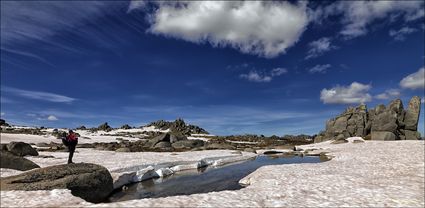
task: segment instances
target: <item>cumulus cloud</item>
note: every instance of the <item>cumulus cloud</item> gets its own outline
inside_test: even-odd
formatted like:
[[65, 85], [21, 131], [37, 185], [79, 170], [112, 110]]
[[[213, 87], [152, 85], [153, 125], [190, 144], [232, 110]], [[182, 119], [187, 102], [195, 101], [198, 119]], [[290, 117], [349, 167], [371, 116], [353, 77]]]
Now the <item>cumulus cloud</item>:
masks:
[[399, 97], [400, 95], [400, 91], [397, 89], [390, 89], [388, 90], [387, 90], [383, 93], [376, 95], [375, 98], [383, 100], [386, 100]]
[[53, 115], [49, 115], [47, 118], [47, 120], [51, 121], [55, 121], [59, 119], [57, 117]]
[[185, 40], [196, 43], [203, 43], [207, 42], [216, 47], [223, 47], [228, 46], [247, 54], [254, 54], [263, 57], [271, 58], [279, 55], [285, 53], [286, 49], [292, 46], [297, 42], [307, 26], [308, 22], [306, 2], [300, 2], [295, 4], [287, 2], [236, 1], [190, 1], [188, 2], [157, 2], [158, 7], [150, 16], [150, 22], [151, 26], [149, 30], [152, 33]]
[[9, 87], [2, 87], [2, 91], [9, 93], [15, 96], [18, 96], [31, 99], [46, 101], [62, 103], [70, 103], [74, 101], [76, 99], [70, 97], [53, 93], [47, 92], [35, 91], [25, 90]]
[[346, 38], [353, 38], [367, 34], [369, 25], [378, 20], [394, 21], [401, 17], [406, 23], [424, 17], [424, 1], [339, 1], [329, 5], [312, 11], [310, 16], [314, 18], [316, 22], [320, 22], [330, 16], [337, 15], [342, 15], [341, 22], [343, 25], [343, 29], [339, 32]]
[[397, 41], [403, 41], [405, 40], [405, 36], [407, 35], [415, 32], [419, 30], [416, 30], [418, 29], [407, 27], [408, 26], [404, 27], [399, 30], [391, 30], [389, 31], [389, 35], [395, 39]]
[[308, 50], [307, 55], [305, 58], [305, 59], [309, 59], [317, 57], [328, 51], [333, 50], [331, 49], [336, 49], [337, 47], [331, 44], [331, 39], [327, 37], [323, 37], [315, 41], [310, 42], [308, 46], [309, 46], [310, 49]]
[[288, 71], [287, 69], [283, 68], [274, 68], [267, 73], [263, 72], [259, 72], [255, 70], [252, 70], [248, 73], [244, 74], [240, 74], [239, 77], [245, 79], [249, 81], [256, 82], [268, 82], [272, 81], [273, 77], [275, 77], [280, 76], [287, 73]]
[[425, 68], [423, 67], [416, 72], [409, 75], [405, 77], [400, 81], [400, 85], [402, 88], [413, 89], [424, 89], [425, 87]]
[[309, 72], [309, 73], [313, 74], [314, 73], [326, 73], [328, 68], [332, 67], [331, 66], [330, 64], [326, 64], [324, 65], [317, 65], [313, 67], [308, 70]]
[[368, 102], [372, 100], [372, 96], [367, 92], [371, 89], [371, 85], [363, 84], [357, 82], [353, 82], [351, 85], [347, 86], [337, 86], [330, 89], [322, 89], [321, 93], [320, 94], [320, 99], [323, 103], [328, 104], [348, 104], [363, 103]]

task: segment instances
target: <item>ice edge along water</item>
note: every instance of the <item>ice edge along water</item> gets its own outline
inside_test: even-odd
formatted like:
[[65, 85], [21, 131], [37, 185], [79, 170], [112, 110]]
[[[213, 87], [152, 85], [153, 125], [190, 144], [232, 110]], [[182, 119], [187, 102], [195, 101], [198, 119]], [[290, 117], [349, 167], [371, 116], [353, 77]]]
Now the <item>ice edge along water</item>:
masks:
[[183, 162], [163, 163], [155, 165], [147, 165], [135, 166], [121, 169], [115, 171], [111, 173], [113, 180], [114, 189], [118, 189], [125, 185], [132, 183], [135, 183], [154, 178], [162, 178], [173, 174], [177, 172], [188, 170], [192, 170], [209, 166], [214, 167], [222, 166], [227, 164], [234, 163], [251, 159], [256, 157], [256, 155], [240, 155], [236, 156], [229, 156], [221, 157], [205, 158], [198, 161], [190, 162]]

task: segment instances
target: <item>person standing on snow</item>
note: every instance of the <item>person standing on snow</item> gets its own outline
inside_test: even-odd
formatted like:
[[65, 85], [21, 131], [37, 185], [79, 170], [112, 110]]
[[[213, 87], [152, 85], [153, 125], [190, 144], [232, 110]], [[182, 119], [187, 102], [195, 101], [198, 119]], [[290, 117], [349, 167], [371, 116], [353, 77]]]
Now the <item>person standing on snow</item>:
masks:
[[75, 163], [72, 160], [74, 152], [75, 152], [76, 146], [78, 143], [78, 138], [76, 134], [71, 130], [69, 130], [69, 134], [64, 138], [62, 140], [65, 146], [67, 146], [69, 151], [68, 164]]

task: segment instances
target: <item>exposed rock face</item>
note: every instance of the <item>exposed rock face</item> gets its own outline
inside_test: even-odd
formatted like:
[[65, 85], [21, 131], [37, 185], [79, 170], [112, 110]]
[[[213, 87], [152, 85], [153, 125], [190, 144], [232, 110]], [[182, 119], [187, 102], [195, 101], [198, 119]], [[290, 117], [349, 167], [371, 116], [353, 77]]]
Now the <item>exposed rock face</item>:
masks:
[[[169, 147], [171, 147], [171, 144], [180, 141], [187, 140], [187, 137], [177, 132], [173, 132], [169, 133], [165, 133], [155, 137], [150, 140], [150, 141], [146, 144], [152, 148]], [[167, 143], [169, 144], [166, 144]]]
[[109, 126], [107, 122], [104, 123], [98, 126], [97, 130], [102, 130], [107, 132], [112, 130], [112, 127]]
[[127, 124], [125, 124], [119, 128], [123, 129], [131, 129], [132, 127]]
[[28, 155], [33, 156], [37, 156], [38, 154], [37, 150], [31, 147], [32, 146], [28, 144], [23, 142], [10, 142], [7, 146], [8, 151], [18, 156], [26, 156]]
[[90, 202], [103, 202], [113, 190], [113, 181], [111, 176], [107, 169], [98, 165], [86, 163], [78, 163], [80, 164], [57, 165], [38, 169], [23, 173], [19, 175], [7, 177], [1, 179], [1, 190], [27, 190], [25, 191], [38, 190], [69, 189], [73, 195], [78, 196]]
[[387, 105], [379, 105], [369, 110], [367, 109], [366, 105], [363, 104], [355, 108], [351, 107], [347, 109], [340, 115], [330, 120], [326, 124], [326, 130], [320, 133], [315, 138], [315, 142], [319, 142], [327, 140], [335, 140], [344, 139], [350, 137], [359, 136], [365, 138], [370, 138], [373, 140], [415, 140], [420, 138], [420, 134], [417, 131], [417, 127], [419, 119], [421, 103], [420, 98], [415, 96], [409, 101], [409, 106], [407, 110], [403, 109], [403, 102], [399, 99], [394, 100]]
[[3, 119], [0, 119], [0, 126], [11, 126], [7, 123], [5, 123], [7, 122]]
[[163, 130], [170, 129], [173, 131], [179, 132], [186, 135], [195, 134], [207, 134], [209, 133], [205, 130], [197, 126], [193, 125], [187, 125], [183, 120], [179, 118], [173, 122], [170, 122], [162, 120], [156, 121], [149, 124], [146, 126], [154, 126], [158, 128]]
[[37, 168], [40, 168], [40, 166], [39, 166], [33, 162], [25, 158], [17, 156], [9, 152], [5, 151], [1, 151], [0, 158], [1, 156], [0, 167], [1, 168], [5, 168], [17, 170], [25, 171]]
[[420, 113], [421, 101], [419, 97], [417, 96], [416, 96], [412, 98], [409, 103], [409, 107], [406, 112], [404, 120], [405, 128], [407, 130], [416, 131], [417, 129], [418, 122]]

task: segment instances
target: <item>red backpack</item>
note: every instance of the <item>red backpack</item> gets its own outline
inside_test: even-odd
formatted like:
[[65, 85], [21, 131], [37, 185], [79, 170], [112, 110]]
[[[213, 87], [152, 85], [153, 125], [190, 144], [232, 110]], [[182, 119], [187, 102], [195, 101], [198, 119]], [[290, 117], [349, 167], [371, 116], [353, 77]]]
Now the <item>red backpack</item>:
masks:
[[75, 133], [72, 133], [67, 136], [67, 140], [70, 142], [74, 142], [78, 140], [78, 139]]

